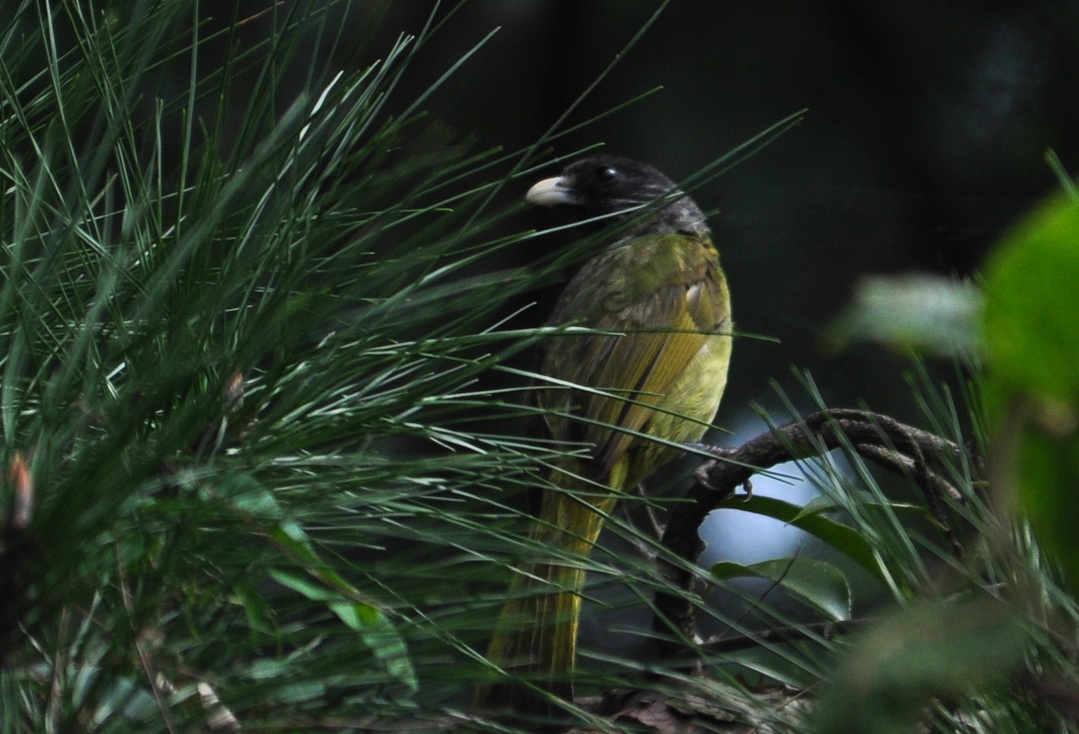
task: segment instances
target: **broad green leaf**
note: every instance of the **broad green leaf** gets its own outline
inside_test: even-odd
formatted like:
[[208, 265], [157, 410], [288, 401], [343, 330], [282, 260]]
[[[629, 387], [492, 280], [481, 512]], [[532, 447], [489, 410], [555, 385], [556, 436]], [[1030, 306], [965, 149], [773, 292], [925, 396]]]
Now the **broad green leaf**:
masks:
[[264, 598], [253, 588], [249, 584], [243, 583], [234, 585], [233, 590], [237, 600], [244, 610], [248, 624], [254, 632], [269, 635], [275, 634], [271, 608]]
[[883, 583], [888, 584], [887, 576], [880, 564], [878, 555], [864, 536], [849, 526], [820, 514], [806, 514], [801, 506], [773, 498], [755, 495], [738, 502], [737, 509], [773, 518], [803, 530], [843, 553]]
[[289, 551], [290, 555], [306, 565], [313, 578], [309, 579], [280, 569], [272, 569], [268, 572], [276, 581], [314, 601], [323, 603], [351, 629], [357, 632], [361, 639], [390, 674], [409, 689], [414, 691], [418, 685], [416, 675], [406, 644], [392, 623], [375, 604], [360, 601], [364, 596], [337, 573], [322, 563], [302, 528], [294, 523], [281, 523], [271, 535]]
[[988, 260], [985, 271], [985, 303], [984, 320], [986, 351], [993, 397], [1003, 400], [1021, 393], [1037, 400], [1062, 405], [1073, 405], [1079, 395], [1079, 331], [1076, 327], [1076, 315], [1079, 309], [1079, 203], [1071, 199], [1059, 199], [1048, 204], [1024, 221], [1001, 243]]
[[[804, 517], [832, 512], [843, 512], [845, 508], [833, 499], [825, 495], [818, 495], [805, 504], [798, 516], [792, 519], [791, 524], [798, 522]], [[904, 515], [916, 517], [920, 520], [930, 522], [939, 527], [940, 523], [924, 505], [901, 502], [888, 502], [886, 506], [887, 511]], [[872, 500], [860, 501], [861, 506], [885, 509], [883, 503]]]
[[1074, 519], [1079, 516], [1079, 375], [1079, 286], [1079, 202], [1069, 198], [1050, 202], [1018, 226], [1000, 245], [987, 264], [985, 279], [986, 298], [984, 320], [987, 361], [985, 392], [990, 422], [996, 441], [993, 459], [1004, 490], [1014, 490], [1020, 508], [1030, 520], [1041, 544], [1061, 562], [1073, 584], [1079, 584], [1079, 538], [1074, 531]]
[[[303, 565], [308, 572], [328, 586], [337, 590], [340, 595], [351, 598], [363, 598], [364, 595], [320, 559], [304, 529], [294, 522], [287, 521], [281, 523], [270, 531], [270, 537], [285, 550], [288, 555]], [[282, 572], [270, 572], [281, 574], [283, 578], [290, 578], [289, 582], [281, 581], [284, 585], [304, 583], [298, 579]], [[301, 593], [308, 594], [300, 588], [290, 586]], [[372, 600], [368, 602], [373, 606], [377, 604]], [[308, 598], [317, 599], [313, 595]]]
[[343, 602], [331, 602], [328, 606], [345, 624], [358, 633], [364, 642], [372, 651], [388, 672], [412, 691], [418, 689], [418, 680], [405, 642], [387, 617], [378, 610], [364, 604]]
[[276, 569], [270, 569], [270, 575], [281, 584], [301, 594], [312, 601], [323, 602], [348, 627], [358, 633], [364, 644], [368, 647], [389, 673], [411, 690], [415, 690], [418, 685], [415, 672], [406, 644], [389, 619], [378, 609], [370, 605], [344, 598], [339, 592], [329, 589], [298, 576]]
[[313, 601], [325, 602], [340, 599], [340, 594], [314, 582], [307, 578], [299, 576], [277, 569], [269, 569], [269, 575], [279, 583]]
[[782, 558], [747, 564], [726, 561], [715, 564], [711, 570], [712, 576], [719, 580], [740, 577], [757, 577], [774, 581], [791, 593], [835, 620], [848, 620], [851, 614], [851, 591], [846, 578], [842, 572], [833, 565], [822, 560], [799, 558]]

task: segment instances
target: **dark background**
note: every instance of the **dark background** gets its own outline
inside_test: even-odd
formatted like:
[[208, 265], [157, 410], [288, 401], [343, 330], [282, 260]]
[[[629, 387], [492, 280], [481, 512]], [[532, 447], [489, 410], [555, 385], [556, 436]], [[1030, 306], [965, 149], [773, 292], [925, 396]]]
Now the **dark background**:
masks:
[[[745, 337], [736, 343], [730, 383], [718, 423], [732, 427], [748, 414], [751, 400], [775, 406], [770, 378], [801, 395], [789, 367], [809, 368], [829, 403], [849, 405], [864, 398], [873, 408], [911, 418], [910, 395], [900, 377], [909, 363], [874, 346], [833, 354], [822, 348], [819, 331], [843, 307], [860, 275], [922, 271], [967, 276], [1014, 219], [1058, 185], [1043, 155], [1051, 146], [1068, 166], [1076, 160], [1076, 14], [1074, 4], [984, 1], [844, 2], [675, 0], [567, 122], [574, 125], [661, 85], [662, 90], [555, 143], [556, 156], [599, 142], [610, 152], [644, 159], [679, 180], [787, 115], [806, 107], [805, 121], [757, 155], [694, 194], [703, 209], [717, 211], [711, 220], [731, 283], [739, 331], [776, 337], [780, 344]], [[479, 147], [525, 148], [538, 138], [606, 68], [660, 4], [635, 0], [473, 0], [456, 11], [406, 78], [402, 99], [426, 87], [495, 26], [501, 30], [425, 105], [434, 119], [461, 136], [476, 134]], [[396, 3], [383, 20], [387, 44], [398, 31], [420, 31], [430, 10], [428, 3]], [[542, 212], [523, 211], [521, 229], [550, 225]], [[546, 312], [554, 292], [540, 295], [539, 311]], [[523, 263], [540, 253], [518, 252]]]
[[[562, 124], [562, 129], [583, 123], [661, 86], [660, 90], [553, 142], [550, 159], [599, 143], [609, 152], [645, 160], [679, 181], [790, 114], [806, 109], [803, 121], [764, 150], [692, 194], [710, 218], [731, 286], [738, 340], [719, 424], [733, 427], [752, 415], [751, 401], [777, 406], [772, 379], [794, 394], [804, 394], [790, 367], [809, 369], [828, 404], [839, 406], [865, 401], [873, 408], [912, 420], [911, 396], [901, 377], [910, 362], [871, 345], [829, 353], [820, 332], [848, 302], [856, 282], [866, 274], [923, 272], [962, 277], [974, 274], [985, 253], [1017, 217], [1059, 186], [1044, 156], [1051, 147], [1070, 170], [1079, 158], [1079, 52], [1079, 3], [1017, 0], [817, 0], [672, 0], [640, 39]], [[509, 153], [529, 148], [578, 100], [664, 4], [656, 0], [471, 0], [466, 2], [297, 0], [276, 5], [262, 0], [208, 1], [201, 4], [201, 70], [212, 75], [216, 61], [270, 37], [279, 17], [300, 7], [329, 5], [330, 20], [320, 32], [311, 30], [310, 53], [319, 60], [290, 59], [296, 70], [278, 92], [283, 112], [309, 82], [309, 66], [356, 73], [385, 58], [401, 34], [419, 35], [433, 21], [441, 26], [420, 50], [385, 109], [390, 115], [406, 108], [496, 28], [494, 35], [422, 104], [428, 117], [413, 126], [443, 128], [447, 141], [470, 141], [473, 152], [498, 146]], [[187, 61], [161, 64], [160, 88], [142, 98], [186, 96]], [[529, 240], [493, 267], [528, 264], [565, 241], [552, 237]], [[551, 213], [523, 208], [503, 233], [551, 226]], [[524, 321], [542, 323], [559, 288], [539, 290]], [[496, 205], [519, 205], [529, 180], [508, 185]], [[225, 116], [245, 114], [241, 80]], [[217, 98], [207, 94], [198, 112], [204, 118], [215, 114]], [[511, 172], [508, 165], [490, 171], [492, 181]], [[556, 174], [562, 165], [553, 162], [543, 175]], [[102, 2], [105, 17], [120, 7]]]

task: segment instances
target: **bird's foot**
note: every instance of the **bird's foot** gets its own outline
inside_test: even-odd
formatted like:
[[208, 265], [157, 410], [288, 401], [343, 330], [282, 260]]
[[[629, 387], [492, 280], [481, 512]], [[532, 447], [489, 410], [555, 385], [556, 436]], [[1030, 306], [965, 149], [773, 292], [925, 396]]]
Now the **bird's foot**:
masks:
[[[738, 449], [729, 448], [700, 443], [688, 444], [693, 449], [707, 453], [715, 458], [703, 462], [694, 472], [694, 480], [702, 486], [712, 491], [721, 491], [710, 480], [711, 473], [716, 464], [736, 454]], [[741, 485], [745, 492], [747, 501], [753, 494], [753, 485], [749, 478]]]

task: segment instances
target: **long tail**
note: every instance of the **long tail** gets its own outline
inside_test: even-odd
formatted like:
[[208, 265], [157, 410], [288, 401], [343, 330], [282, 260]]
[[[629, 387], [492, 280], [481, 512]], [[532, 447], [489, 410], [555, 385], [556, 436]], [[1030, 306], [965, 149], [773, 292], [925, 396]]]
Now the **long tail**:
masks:
[[506, 680], [479, 688], [474, 696], [474, 704], [489, 709], [510, 709], [523, 714], [553, 715], [558, 709], [552, 697], [572, 702], [573, 694], [571, 681], [576, 655], [576, 640], [585, 576], [584, 561], [598, 537], [605, 518], [615, 504], [615, 497], [581, 499], [567, 491], [550, 490], [545, 493], [540, 515], [533, 525], [530, 537], [536, 544], [550, 549], [543, 561], [531, 561], [518, 569], [507, 593], [507, 599], [488, 651], [488, 658], [508, 673]]

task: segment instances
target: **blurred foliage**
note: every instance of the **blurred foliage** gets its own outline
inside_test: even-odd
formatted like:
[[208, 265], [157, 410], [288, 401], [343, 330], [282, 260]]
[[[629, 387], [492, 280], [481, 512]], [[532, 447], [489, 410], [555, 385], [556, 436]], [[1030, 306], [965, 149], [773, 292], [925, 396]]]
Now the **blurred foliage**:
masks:
[[1065, 569], [1073, 584], [1079, 583], [1079, 545], [1073, 528], [1079, 515], [1079, 383], [1079, 329], [1076, 324], [1079, 299], [1079, 199], [1062, 196], [1032, 213], [1003, 241], [987, 262], [985, 280], [986, 302], [984, 321], [987, 367], [985, 394], [994, 440], [995, 481], [1006, 501], [1014, 499], [1025, 516], [1029, 518], [1040, 540]]
[[[961, 603], [954, 601], [923, 604], [877, 620], [873, 630], [855, 639], [856, 646], [844, 662], [815, 716], [815, 731], [830, 734], [898, 734], [915, 731], [932, 696], [964, 696], [974, 691], [1003, 685], [1008, 672], [1020, 662], [1028, 643], [1022, 619], [1004, 604], [987, 600]], [[988, 711], [980, 723], [977, 716], [966, 722], [959, 716], [957, 723], [967, 723], [968, 729], [998, 731], [1003, 722], [996, 722]]]
[[826, 338], [832, 348], [841, 348], [856, 340], [880, 343], [905, 354], [910, 351], [931, 356], [966, 358], [977, 355], [980, 344], [980, 331], [978, 321], [981, 311], [981, 293], [971, 284], [930, 275], [868, 276], [862, 279], [856, 288], [851, 304], [826, 333]]

